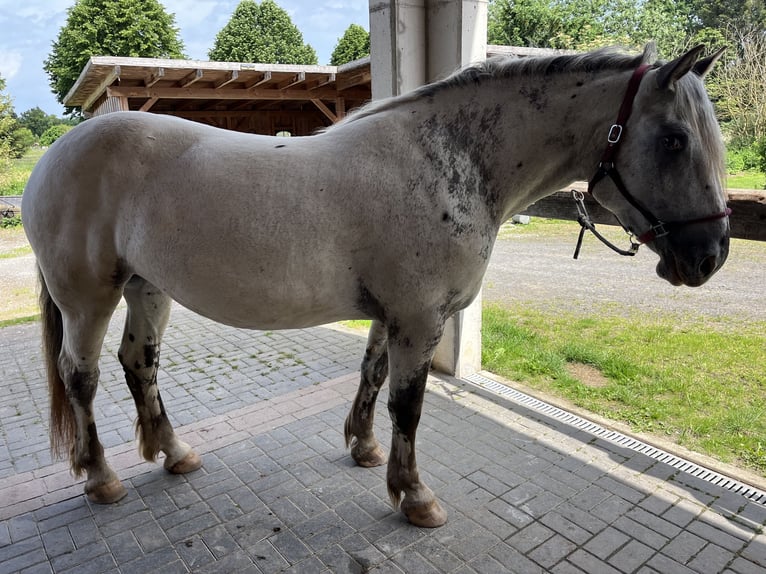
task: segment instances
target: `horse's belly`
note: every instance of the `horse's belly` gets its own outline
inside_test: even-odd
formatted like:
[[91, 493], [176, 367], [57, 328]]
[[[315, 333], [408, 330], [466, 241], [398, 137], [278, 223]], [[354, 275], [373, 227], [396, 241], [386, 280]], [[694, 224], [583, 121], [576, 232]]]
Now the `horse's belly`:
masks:
[[165, 287], [166, 292], [177, 302], [203, 316], [234, 327], [267, 330], [311, 327], [341, 320], [364, 318], [357, 308], [354, 294], [345, 288], [342, 281], [332, 285], [321, 282], [309, 283], [298, 281], [282, 283], [275, 281], [264, 284], [250, 284], [249, 288], [239, 283], [230, 284], [219, 279], [205, 285], [199, 282], [173, 287]]

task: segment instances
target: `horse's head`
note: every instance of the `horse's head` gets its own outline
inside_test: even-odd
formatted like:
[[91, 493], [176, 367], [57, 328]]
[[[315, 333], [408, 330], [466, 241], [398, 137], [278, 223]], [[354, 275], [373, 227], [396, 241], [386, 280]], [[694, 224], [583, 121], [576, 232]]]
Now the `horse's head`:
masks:
[[643, 66], [637, 70], [629, 84], [618, 120], [610, 133], [609, 143], [597, 173], [591, 183], [591, 190], [598, 201], [613, 212], [627, 229], [660, 256], [657, 274], [674, 285], [700, 286], [722, 266], [727, 257], [729, 245], [729, 222], [723, 185], [724, 147], [712, 106], [701, 82], [721, 53], [699, 60], [703, 47], [698, 46], [672, 62], [658, 66]]

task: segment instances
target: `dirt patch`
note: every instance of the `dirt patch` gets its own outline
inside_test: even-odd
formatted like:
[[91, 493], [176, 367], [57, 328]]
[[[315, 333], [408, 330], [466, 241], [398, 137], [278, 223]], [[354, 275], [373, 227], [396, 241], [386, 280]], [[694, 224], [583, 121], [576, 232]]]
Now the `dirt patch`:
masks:
[[569, 374], [585, 385], [592, 388], [603, 388], [609, 384], [609, 380], [605, 377], [601, 371], [590, 365], [578, 362], [576, 363], [568, 363], [566, 367]]

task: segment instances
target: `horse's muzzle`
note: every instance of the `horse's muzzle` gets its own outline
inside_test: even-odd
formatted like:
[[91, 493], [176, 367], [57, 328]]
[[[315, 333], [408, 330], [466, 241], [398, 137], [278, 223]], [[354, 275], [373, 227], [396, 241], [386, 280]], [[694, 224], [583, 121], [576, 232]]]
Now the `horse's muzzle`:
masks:
[[656, 267], [657, 275], [676, 286], [684, 285], [694, 287], [702, 285], [722, 267], [727, 258], [729, 250], [729, 235], [728, 230], [717, 242], [713, 242], [708, 235], [701, 241], [684, 241], [685, 237], [668, 239], [667, 244], [657, 249], [660, 256], [660, 260]]

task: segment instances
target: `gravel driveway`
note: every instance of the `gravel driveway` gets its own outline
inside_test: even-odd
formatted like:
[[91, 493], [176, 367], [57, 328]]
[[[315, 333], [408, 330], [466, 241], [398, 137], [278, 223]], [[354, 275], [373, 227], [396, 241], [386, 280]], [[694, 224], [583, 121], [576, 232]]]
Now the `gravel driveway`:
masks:
[[[485, 302], [523, 302], [542, 309], [552, 309], [587, 314], [606, 312], [627, 315], [634, 313], [675, 313], [691, 318], [731, 319], [739, 321], [766, 321], [766, 243], [733, 239], [728, 259], [723, 268], [700, 288], [674, 287], [656, 275], [657, 256], [644, 246], [635, 257], [624, 257], [612, 252], [588, 234], [579, 259], [572, 258], [579, 228], [576, 223], [571, 223], [571, 233], [566, 229], [551, 236], [528, 231], [521, 226], [505, 226], [496, 244], [485, 280], [483, 297]], [[620, 229], [609, 228], [613, 237], [622, 245], [627, 243]]]

